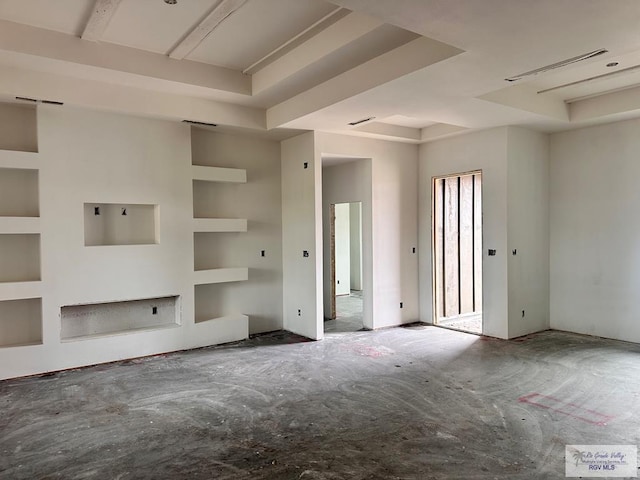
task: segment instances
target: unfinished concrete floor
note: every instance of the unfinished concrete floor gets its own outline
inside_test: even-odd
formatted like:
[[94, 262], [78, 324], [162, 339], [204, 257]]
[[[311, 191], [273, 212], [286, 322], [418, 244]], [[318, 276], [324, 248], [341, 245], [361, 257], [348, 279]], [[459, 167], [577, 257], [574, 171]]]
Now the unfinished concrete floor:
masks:
[[416, 327], [330, 335], [321, 342], [308, 342], [289, 334], [272, 334], [236, 344], [65, 372], [43, 377], [0, 382], [0, 478], [5, 479], [332, 479], [564, 479], [564, 444], [639, 444], [640, 431], [640, 346], [558, 332], [545, 332], [514, 341], [500, 341], [434, 327]]
[[325, 333], [334, 332], [354, 332], [363, 329], [363, 296], [362, 291], [353, 291], [348, 295], [336, 296], [336, 318], [332, 320], [325, 320], [324, 325], [324, 329]]

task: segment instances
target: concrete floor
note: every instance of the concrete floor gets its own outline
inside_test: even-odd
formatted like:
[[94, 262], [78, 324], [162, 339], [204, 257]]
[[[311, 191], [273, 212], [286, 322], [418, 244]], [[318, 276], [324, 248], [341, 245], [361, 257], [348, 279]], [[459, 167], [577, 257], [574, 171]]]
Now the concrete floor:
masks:
[[441, 326], [471, 333], [482, 334], [482, 312], [477, 313], [465, 314], [456, 316], [439, 318], [438, 325]]
[[558, 332], [545, 332], [513, 341], [501, 341], [434, 327], [414, 327], [331, 335], [321, 342], [309, 342], [290, 334], [279, 333], [255, 338], [238, 344], [69, 371], [42, 377], [0, 382], [0, 479], [13, 479], [290, 479], [564, 479], [564, 444], [639, 444], [640, 437], [640, 346]]
[[336, 297], [336, 319], [324, 321], [324, 329], [325, 333], [343, 332], [354, 332], [363, 329], [363, 302], [362, 291], [351, 291], [351, 295], [341, 295]]

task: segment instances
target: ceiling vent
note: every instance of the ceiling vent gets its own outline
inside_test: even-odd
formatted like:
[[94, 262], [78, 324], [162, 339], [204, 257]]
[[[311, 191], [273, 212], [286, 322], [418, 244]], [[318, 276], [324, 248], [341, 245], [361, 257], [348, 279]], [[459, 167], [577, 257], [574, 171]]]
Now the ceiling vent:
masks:
[[361, 124], [372, 120], [376, 118], [374, 117], [370, 117], [348, 123], [348, 125], [353, 126]]
[[182, 122], [188, 123], [193, 125], [204, 126], [212, 127], [216, 127], [218, 126], [217, 124], [204, 122], [188, 120], [182, 120]]
[[556, 86], [541, 90], [536, 93], [542, 94], [554, 91], [568, 87], [579, 85], [586, 83], [593, 82], [601, 80], [605, 80], [630, 74], [637, 73], [640, 69], [640, 65], [637, 65], [607, 73], [590, 77], [572, 82]]
[[600, 49], [564, 60], [526, 72], [504, 79], [509, 82], [514, 82], [527, 77], [533, 76], [563, 67], [575, 63], [593, 58], [609, 52], [605, 49]]
[[56, 105], [64, 105], [64, 103], [59, 101], [47, 100], [41, 100], [28, 97], [16, 96], [15, 99], [21, 101], [25, 101], [33, 103], [38, 103]]

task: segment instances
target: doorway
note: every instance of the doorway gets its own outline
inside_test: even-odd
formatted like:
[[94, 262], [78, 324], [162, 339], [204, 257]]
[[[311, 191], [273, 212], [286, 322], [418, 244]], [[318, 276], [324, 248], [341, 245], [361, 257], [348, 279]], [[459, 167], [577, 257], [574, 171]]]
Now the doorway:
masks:
[[480, 171], [433, 178], [433, 223], [432, 227], [433, 243], [433, 276], [434, 324], [445, 327], [472, 333], [481, 334], [483, 325], [482, 310], [482, 175]]
[[330, 204], [330, 264], [331, 306], [330, 314], [325, 322], [325, 332], [340, 332], [357, 331], [363, 329], [363, 286], [362, 239], [362, 202], [351, 202]]

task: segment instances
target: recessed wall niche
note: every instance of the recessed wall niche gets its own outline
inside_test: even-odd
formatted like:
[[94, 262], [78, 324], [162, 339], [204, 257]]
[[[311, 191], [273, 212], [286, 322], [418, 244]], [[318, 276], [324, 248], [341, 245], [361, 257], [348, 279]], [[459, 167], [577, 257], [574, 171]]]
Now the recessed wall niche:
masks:
[[29, 299], [24, 299], [0, 301], [0, 348], [41, 344], [42, 342], [42, 307], [40, 298], [33, 298]]
[[0, 168], [0, 216], [7, 217], [39, 217], [39, 212], [38, 170], [29, 169], [7, 168]]
[[159, 244], [159, 205], [147, 204], [84, 203], [84, 220], [85, 246], [145, 245]]
[[180, 325], [179, 311], [179, 296], [166, 297], [104, 303], [61, 306], [61, 340], [72, 340], [96, 336], [130, 332], [140, 330], [162, 328]]

